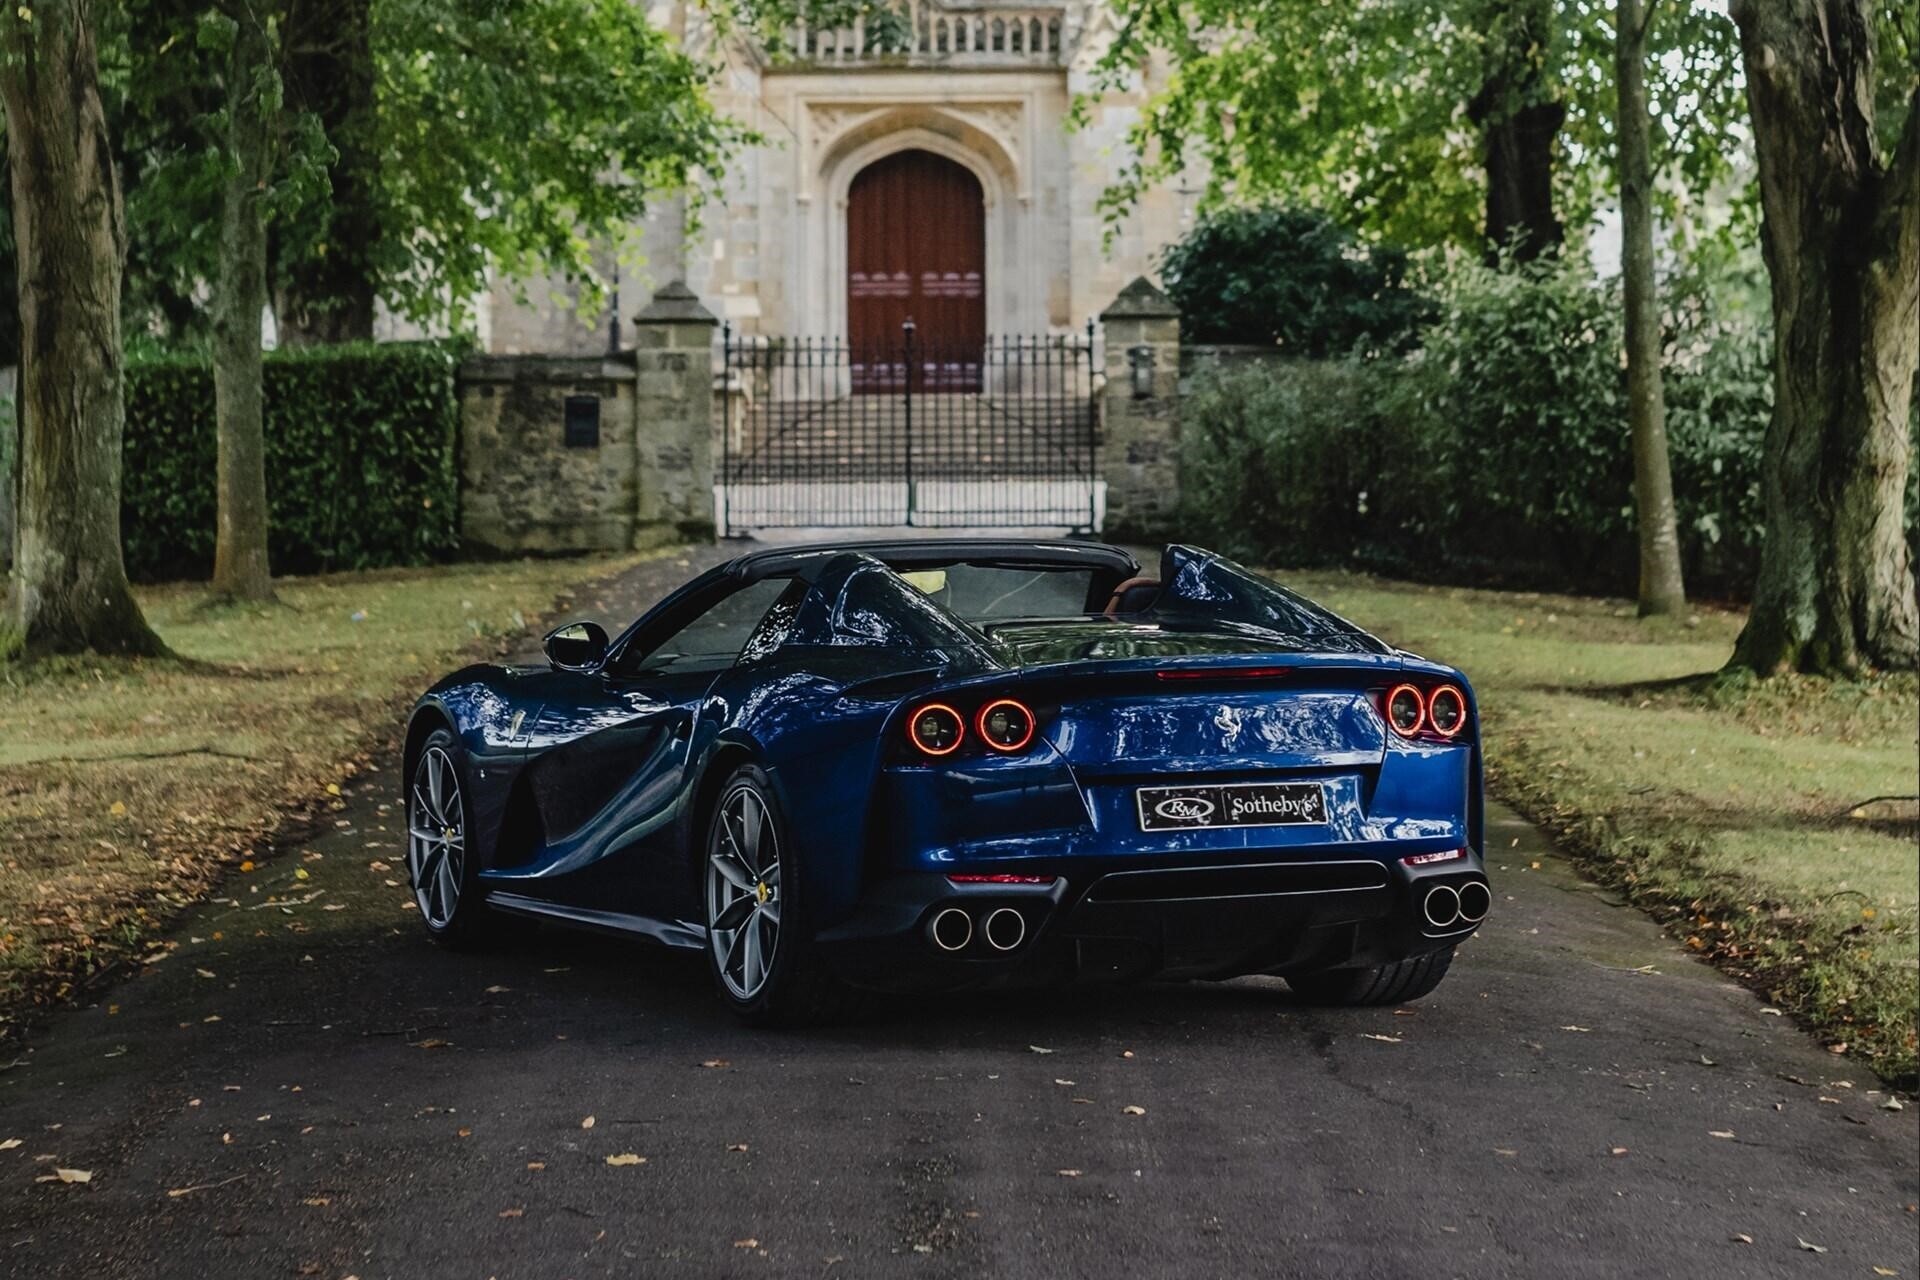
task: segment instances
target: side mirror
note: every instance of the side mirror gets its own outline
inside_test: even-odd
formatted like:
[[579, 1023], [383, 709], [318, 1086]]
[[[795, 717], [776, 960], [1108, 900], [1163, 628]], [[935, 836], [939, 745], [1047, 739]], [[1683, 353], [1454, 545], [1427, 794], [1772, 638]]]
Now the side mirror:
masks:
[[590, 620], [565, 624], [549, 633], [544, 639], [543, 648], [552, 666], [556, 669], [570, 671], [587, 671], [598, 667], [606, 659], [609, 643], [608, 633], [598, 624]]

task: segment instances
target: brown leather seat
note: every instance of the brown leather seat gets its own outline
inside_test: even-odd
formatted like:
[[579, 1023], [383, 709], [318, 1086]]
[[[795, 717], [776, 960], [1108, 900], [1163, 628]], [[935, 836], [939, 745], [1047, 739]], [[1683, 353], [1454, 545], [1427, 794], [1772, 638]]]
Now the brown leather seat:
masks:
[[1123, 581], [1116, 586], [1103, 612], [1105, 617], [1114, 618], [1121, 614], [1135, 614], [1150, 608], [1157, 599], [1161, 589], [1161, 582], [1156, 578], [1138, 576]]

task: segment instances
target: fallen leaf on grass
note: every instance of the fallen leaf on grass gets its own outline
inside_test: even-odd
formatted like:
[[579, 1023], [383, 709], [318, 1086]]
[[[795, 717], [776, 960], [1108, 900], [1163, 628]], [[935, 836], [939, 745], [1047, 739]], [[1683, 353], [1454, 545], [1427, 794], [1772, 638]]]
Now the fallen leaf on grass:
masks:
[[1083, 1171], [1079, 1169], [1061, 1169], [1057, 1171], [1058, 1176], [1066, 1178], [1077, 1178], [1082, 1176]]
[[429, 1038], [416, 1042], [411, 1042], [411, 1047], [426, 1050], [442, 1049], [451, 1046], [451, 1041], [439, 1038]]
[[746, 1142], [728, 1144], [727, 1149], [728, 1152], [746, 1153], [750, 1148]]
[[463, 1127], [457, 1130], [457, 1137], [464, 1139], [471, 1136], [471, 1129]]
[[1751, 1245], [1753, 1242], [1753, 1237], [1745, 1233], [1735, 1233], [1730, 1237], [1731, 1241]]
[[646, 1163], [646, 1157], [633, 1153], [623, 1153], [606, 1156], [605, 1163], [610, 1166], [619, 1167], [635, 1166]]
[[10, 1138], [0, 1141], [0, 1151], [15, 1149], [23, 1144], [23, 1140], [16, 1138]]
[[735, 1249], [754, 1249], [759, 1247], [759, 1241], [755, 1238], [749, 1237], [732, 1242]]
[[1876, 1265], [1872, 1269], [1876, 1275], [1883, 1276], [1895, 1276], [1899, 1274], [1896, 1270]]
[[700, 1064], [701, 1067], [707, 1069], [723, 1069], [730, 1066], [730, 1061], [726, 1059], [716, 1059], [703, 1060]]
[[1824, 1254], [1828, 1252], [1827, 1248], [1807, 1241], [1803, 1238], [1796, 1237], [1797, 1245], [1803, 1250], [1819, 1254]]
[[1094, 1104], [1095, 1100], [1091, 1098], [1081, 1097], [1074, 1097], [1070, 1100], [1073, 1104], [1088, 1105]]
[[1629, 1153], [1629, 1149], [1622, 1146], [1610, 1147], [1610, 1154], [1614, 1156], [1622, 1156]]
[[1361, 1038], [1387, 1043], [1403, 1043], [1403, 1039], [1398, 1037], [1372, 1033], [1362, 1033]]
[[1559, 1027], [1560, 1030], [1568, 1032], [1584, 1033], [1591, 1032], [1590, 1028], [1583, 1026], [1569, 1024]]
[[1121, 1108], [1123, 1114], [1138, 1116], [1146, 1114], [1145, 1108], [1137, 1105], [1129, 1104]]
[[1028, 1047], [1031, 1052], [1038, 1054], [1051, 1054], [1055, 1052], [1053, 1049], [1030, 1044]]
[[1760, 1015], [1780, 1017], [1783, 1016], [1782, 1010], [1772, 1007], [1762, 1007], [1759, 1011]]
[[1505, 1157], [1515, 1157], [1518, 1153], [1516, 1149], [1500, 1148], [1492, 1148], [1493, 1152], [1498, 1155]]
[[591, 1129], [595, 1126], [596, 1120], [593, 1115], [587, 1115], [580, 1123], [581, 1129]]
[[200, 1191], [222, 1187], [239, 1180], [243, 1175], [237, 1175], [218, 1182], [192, 1185], [170, 1189], [166, 1193], [169, 1198], [179, 1198]]
[[1068, 1087], [1072, 1087], [1076, 1082], [1072, 1080], [1060, 1078], [1055, 1078], [1053, 1082], [1056, 1086]]
[[1716, 1131], [1709, 1131], [1709, 1136], [1720, 1139], [1734, 1139], [1736, 1135], [1734, 1131], [1726, 1130], [1720, 1130]]
[[62, 1184], [82, 1184], [91, 1183], [92, 1171], [66, 1168], [55, 1168], [51, 1174], [42, 1175], [36, 1178], [35, 1182], [58, 1182]]
[[527, 1169], [533, 1171], [542, 1171], [546, 1168], [545, 1161], [529, 1161], [526, 1165]]
[[1880, 1105], [1881, 1109], [1892, 1111], [1900, 1111], [1905, 1109], [1903, 1104], [1899, 1098], [1895, 1097], [1890, 1097]]
[[484, 989], [484, 994], [501, 994], [510, 992], [510, 987], [495, 984]]
[[503, 1219], [514, 1218], [519, 1218], [524, 1216], [524, 1208], [518, 1207], [512, 1207], [500, 1211], [498, 1217]]

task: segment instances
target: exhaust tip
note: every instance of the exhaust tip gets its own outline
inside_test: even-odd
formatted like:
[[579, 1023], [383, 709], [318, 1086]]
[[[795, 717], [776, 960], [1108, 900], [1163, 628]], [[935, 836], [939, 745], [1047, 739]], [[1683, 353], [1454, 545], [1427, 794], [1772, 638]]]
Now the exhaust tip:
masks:
[[988, 943], [996, 950], [1004, 952], [1014, 950], [1024, 939], [1026, 924], [1022, 914], [1013, 908], [1001, 907], [989, 914], [984, 922], [983, 931]]
[[1428, 890], [1423, 900], [1422, 910], [1426, 923], [1434, 929], [1447, 929], [1460, 918], [1460, 894], [1449, 885], [1438, 885]]
[[948, 907], [935, 914], [928, 926], [928, 936], [937, 947], [946, 952], [956, 952], [965, 948], [971, 939], [973, 930], [972, 918], [963, 909]]
[[1482, 882], [1474, 881], [1463, 885], [1457, 890], [1459, 918], [1467, 923], [1477, 923], [1485, 919], [1490, 909], [1491, 897], [1489, 886]]

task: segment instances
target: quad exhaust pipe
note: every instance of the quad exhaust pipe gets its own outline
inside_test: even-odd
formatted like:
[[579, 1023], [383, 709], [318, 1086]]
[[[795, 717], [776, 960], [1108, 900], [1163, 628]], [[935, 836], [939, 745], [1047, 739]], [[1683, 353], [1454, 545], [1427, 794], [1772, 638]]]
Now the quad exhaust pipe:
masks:
[[1485, 919], [1490, 909], [1491, 897], [1489, 886], [1479, 881], [1470, 881], [1457, 886], [1442, 884], [1428, 889], [1423, 898], [1421, 907], [1423, 918], [1430, 929], [1441, 930], [1476, 924]]
[[957, 952], [963, 950], [972, 939], [973, 925], [970, 915], [960, 908], [948, 907], [935, 914], [928, 925], [928, 936], [937, 948], [947, 952]]
[[1422, 914], [1427, 924], [1433, 929], [1442, 930], [1452, 927], [1460, 917], [1460, 895], [1452, 886], [1443, 884], [1429, 888], [1422, 901]]
[[1017, 948], [1024, 939], [1026, 927], [1023, 915], [1013, 908], [1001, 907], [990, 913], [985, 920], [983, 930], [987, 943], [997, 951], [1006, 952]]
[[[937, 949], [949, 953], [959, 953], [975, 942], [976, 927], [973, 915], [963, 907], [949, 906], [936, 912], [926, 925], [926, 937]], [[980, 922], [977, 933], [993, 951], [1006, 953], [1018, 949], [1026, 939], [1027, 924], [1024, 914], [1015, 908], [1003, 906], [988, 911]]]

